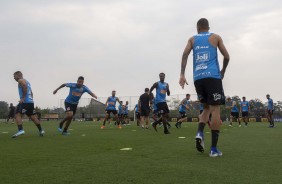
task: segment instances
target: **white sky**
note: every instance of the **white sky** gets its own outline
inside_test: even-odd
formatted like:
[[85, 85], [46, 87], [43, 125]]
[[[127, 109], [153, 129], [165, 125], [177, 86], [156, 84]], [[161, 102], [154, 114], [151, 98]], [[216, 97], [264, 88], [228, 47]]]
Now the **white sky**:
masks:
[[[244, 96], [248, 99], [259, 98], [265, 102], [265, 94], [269, 93], [275, 101], [282, 100], [281, 92], [282, 66], [282, 38], [281, 34], [282, 26], [282, 0], [239, 0], [235, 1], [223, 0], [204, 1], [186, 0], [82, 0], [78, 1], [70, 0], [66, 1], [60, 0], [22, 0], [0, 0], [0, 61], [1, 65], [0, 80], [2, 86], [0, 90], [0, 100], [16, 104], [18, 100], [17, 84], [13, 78], [13, 73], [18, 70], [22, 71], [25, 78], [30, 81], [34, 94], [35, 104], [44, 108], [58, 106], [58, 99], [64, 99], [68, 93], [68, 89], [62, 89], [55, 97], [51, 92], [64, 82], [76, 82], [77, 77], [81, 75], [85, 77], [85, 84], [98, 96], [110, 96], [112, 89], [117, 90], [117, 96], [137, 96], [143, 93], [144, 87], [149, 87], [158, 80], [158, 74], [162, 72], [166, 73], [166, 80], [170, 85], [172, 94], [195, 93], [192, 76], [192, 54], [189, 58], [186, 74], [189, 84], [183, 91], [178, 84], [182, 53], [189, 37], [196, 33], [196, 22], [203, 17], [207, 18], [210, 23], [211, 31], [221, 35], [230, 54], [231, 58], [224, 80], [225, 94]], [[85, 93], [84, 98], [91, 97]], [[220, 62], [222, 65], [222, 57], [220, 56]]]

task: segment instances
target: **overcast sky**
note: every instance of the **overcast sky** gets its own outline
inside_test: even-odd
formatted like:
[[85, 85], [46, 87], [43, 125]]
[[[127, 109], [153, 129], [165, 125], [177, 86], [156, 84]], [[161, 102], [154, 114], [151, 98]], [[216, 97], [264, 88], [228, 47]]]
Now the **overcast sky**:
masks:
[[[137, 96], [143, 93], [144, 87], [149, 87], [158, 80], [158, 74], [162, 72], [166, 73], [166, 80], [170, 85], [172, 94], [195, 93], [192, 75], [192, 59], [190, 55], [186, 71], [189, 86], [182, 90], [178, 83], [182, 53], [189, 37], [196, 34], [196, 22], [203, 17], [207, 18], [210, 23], [211, 32], [221, 35], [230, 54], [231, 58], [223, 83], [226, 95], [245, 95], [247, 99], [256, 98], [266, 101], [265, 96], [268, 92], [275, 101], [282, 100], [281, 90], [282, 70], [282, 38], [281, 34], [282, 26], [282, 0], [239, 0], [235, 1], [225, 0], [202, 1], [182, 0], [79, 0], [48, 0], [44, 1], [38, 0], [0, 0], [0, 61], [1, 65], [0, 80], [0, 100], [9, 102], [17, 103], [18, 99], [17, 83], [13, 80], [13, 73], [18, 70], [22, 71], [26, 79], [30, 81], [34, 95], [35, 104], [41, 107], [51, 107], [58, 106], [58, 99], [64, 99], [68, 93], [68, 89], [63, 89], [54, 96], [51, 92], [64, 82], [76, 82], [77, 77], [81, 75], [85, 77], [85, 84], [100, 97], [110, 96], [112, 89], [117, 90], [117, 96]], [[89, 94], [85, 94], [83, 98], [89, 98]], [[222, 64], [222, 57], [220, 56], [220, 64]]]

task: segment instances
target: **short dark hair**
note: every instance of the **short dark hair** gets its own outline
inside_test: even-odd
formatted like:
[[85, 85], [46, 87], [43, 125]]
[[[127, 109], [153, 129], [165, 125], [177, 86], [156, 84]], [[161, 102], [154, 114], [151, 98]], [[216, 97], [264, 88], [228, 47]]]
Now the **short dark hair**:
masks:
[[159, 75], [164, 75], [166, 74], [162, 72], [158, 75], [161, 76]]
[[268, 93], [266, 96], [270, 96]]
[[199, 27], [204, 29], [208, 29], [209, 27], [209, 23], [207, 19], [206, 18], [202, 18], [198, 20], [197, 25]]
[[16, 75], [17, 75], [21, 74], [22, 76], [22, 72], [21, 71], [17, 71], [13, 74]]
[[145, 92], [149, 92], [149, 88], [145, 88]]
[[78, 79], [79, 80], [84, 80], [84, 77], [83, 76], [79, 76]]
[[246, 98], [244, 95], [242, 98]]
[[190, 94], [186, 94], [186, 98], [188, 96], [190, 96]]

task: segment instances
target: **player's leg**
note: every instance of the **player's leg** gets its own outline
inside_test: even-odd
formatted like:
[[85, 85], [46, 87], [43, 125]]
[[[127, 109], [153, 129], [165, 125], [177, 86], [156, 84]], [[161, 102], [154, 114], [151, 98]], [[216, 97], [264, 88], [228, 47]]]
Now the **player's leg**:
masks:
[[211, 149], [210, 155], [211, 157], [222, 156], [222, 154], [217, 148], [217, 146], [219, 135], [221, 123], [220, 125], [220, 106], [218, 105], [211, 105], [210, 107], [212, 115], [211, 125], [211, 136], [212, 140]]
[[36, 114], [33, 114], [28, 117], [34, 122], [34, 123], [38, 129], [39, 131], [39, 135], [42, 136], [45, 134], [45, 131], [42, 129], [40, 120], [38, 118]]
[[118, 128], [122, 128], [121, 125], [121, 123], [118, 117], [117, 111], [115, 111], [117, 110], [113, 111], [114, 116], [117, 122]]
[[105, 124], [107, 120], [108, 120], [110, 116], [110, 113], [107, 109], [106, 113], [103, 123], [101, 127], [101, 129], [104, 129], [105, 128]]
[[74, 111], [69, 111], [65, 113], [67, 114], [66, 115], [67, 119], [62, 133], [64, 135], [69, 135], [68, 130], [68, 129], [70, 125], [72, 120], [75, 113]]
[[199, 152], [203, 153], [204, 151], [204, 129], [206, 125], [206, 122], [208, 122], [210, 113], [210, 107], [206, 104], [204, 102], [203, 106], [204, 104], [204, 109], [200, 115], [199, 114], [199, 119], [198, 128], [195, 140], [196, 142], [196, 148]]
[[234, 117], [232, 112], [231, 111], [230, 118], [230, 122], [229, 126], [232, 127], [233, 125], [233, 119]]

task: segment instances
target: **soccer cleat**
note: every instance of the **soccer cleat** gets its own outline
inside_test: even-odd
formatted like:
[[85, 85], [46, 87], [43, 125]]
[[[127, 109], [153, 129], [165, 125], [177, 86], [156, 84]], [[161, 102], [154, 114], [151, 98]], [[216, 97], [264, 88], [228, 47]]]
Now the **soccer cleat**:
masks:
[[238, 126], [241, 127], [241, 125]]
[[179, 126], [178, 122], [175, 124], [176, 128], [179, 128]]
[[15, 138], [21, 135], [24, 135], [25, 133], [25, 131], [23, 130], [21, 130], [19, 131], [11, 137], [14, 138]]
[[224, 154], [220, 151], [216, 149], [217, 150], [211, 150], [209, 154], [210, 157], [218, 157], [223, 155]]
[[170, 133], [167, 129], [166, 131], [165, 129], [164, 134], [170, 134]]
[[101, 129], [105, 129], [105, 126], [103, 125], [102, 124]]
[[70, 133], [66, 131], [64, 131], [63, 130], [62, 135], [70, 135]]
[[45, 133], [44, 129], [43, 131], [42, 129], [39, 133], [39, 136], [43, 136]]
[[229, 127], [233, 127], [230, 123], [229, 126]]
[[61, 129], [63, 128], [58, 127], [57, 131], [58, 130], [60, 132], [64, 131]]
[[157, 127], [155, 123], [153, 123], [152, 126], [157, 133]]
[[118, 125], [118, 128], [121, 129], [123, 127], [120, 125]]
[[198, 133], [195, 139], [196, 145], [196, 147], [197, 151], [198, 151], [202, 153], [204, 152], [204, 137], [202, 136]]
[[269, 128], [274, 128], [274, 125], [269, 125], [268, 129]]

